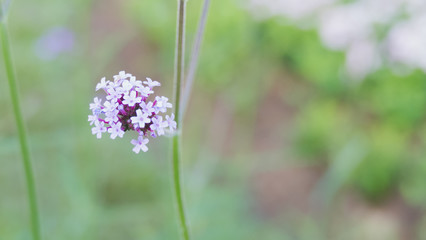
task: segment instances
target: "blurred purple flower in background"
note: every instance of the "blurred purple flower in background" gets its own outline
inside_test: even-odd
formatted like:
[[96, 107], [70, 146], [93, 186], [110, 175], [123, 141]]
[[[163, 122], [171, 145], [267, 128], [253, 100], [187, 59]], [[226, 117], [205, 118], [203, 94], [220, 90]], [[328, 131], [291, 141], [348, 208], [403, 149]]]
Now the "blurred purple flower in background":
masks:
[[35, 45], [35, 52], [38, 57], [43, 60], [53, 60], [57, 58], [60, 54], [70, 52], [73, 50], [75, 43], [75, 35], [73, 31], [65, 27], [53, 27], [38, 39]]

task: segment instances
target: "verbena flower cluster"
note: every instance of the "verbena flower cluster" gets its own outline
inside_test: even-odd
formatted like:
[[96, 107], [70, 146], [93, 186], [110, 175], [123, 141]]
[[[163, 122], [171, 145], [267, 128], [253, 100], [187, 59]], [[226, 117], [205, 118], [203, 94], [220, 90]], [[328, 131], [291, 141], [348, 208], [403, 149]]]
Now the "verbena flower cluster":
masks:
[[148, 149], [147, 144], [149, 141], [148, 136], [154, 137], [164, 135], [166, 131], [175, 132], [177, 124], [174, 120], [174, 114], [162, 116], [159, 114], [167, 112], [168, 108], [172, 108], [172, 104], [168, 102], [168, 98], [163, 96], [149, 97], [154, 93], [153, 88], [161, 85], [158, 81], [153, 81], [149, 78], [142, 82], [130, 74], [120, 70], [119, 74], [113, 77], [114, 81], [110, 81], [103, 77], [96, 87], [96, 91], [103, 90], [106, 94], [106, 99], [102, 103], [102, 99], [95, 97], [94, 102], [90, 104], [90, 109], [93, 114], [88, 116], [88, 120], [93, 127], [91, 132], [100, 139], [103, 133], [109, 132], [112, 140], [118, 137], [122, 138], [125, 132], [133, 130], [138, 133], [137, 139], [130, 140], [134, 146], [133, 151], [138, 154], [141, 150], [145, 153]]

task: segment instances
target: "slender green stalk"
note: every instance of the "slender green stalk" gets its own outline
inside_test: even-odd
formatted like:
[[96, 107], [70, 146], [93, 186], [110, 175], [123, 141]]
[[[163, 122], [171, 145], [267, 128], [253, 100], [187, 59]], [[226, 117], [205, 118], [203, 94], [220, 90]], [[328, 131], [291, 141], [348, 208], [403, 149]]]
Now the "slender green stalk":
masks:
[[180, 129], [181, 118], [180, 117], [181, 98], [182, 86], [183, 86], [182, 81], [184, 77], [184, 71], [185, 37], [186, 0], [178, 0], [177, 28], [176, 47], [175, 52], [176, 56], [175, 63], [174, 85], [175, 93], [175, 115], [177, 124], [177, 128]]
[[36, 197], [36, 192], [35, 185], [28, 144], [27, 136], [21, 111], [16, 80], [13, 66], [8, 35], [4, 18], [0, 23], [0, 35], [6, 71], [10, 89], [10, 93], [14, 112], [16, 120], [22, 156], [24, 169], [26, 177], [28, 196], [29, 205], [31, 217], [31, 226], [33, 238], [35, 240], [41, 240], [39, 221]]
[[180, 146], [180, 136], [176, 134], [173, 138], [173, 177], [175, 196], [179, 217], [178, 215], [178, 219], [181, 230], [182, 239], [186, 240], [190, 240], [189, 234], [189, 230], [188, 223], [186, 219], [185, 211], [182, 194], [181, 179], [181, 174], [180, 176], [181, 168], [180, 163], [181, 159]]
[[202, 11], [199, 21], [197, 32], [194, 41], [190, 62], [186, 79], [185, 83], [185, 87], [183, 93], [183, 97], [181, 103], [181, 116], [182, 120], [185, 114], [188, 102], [191, 94], [196, 70], [198, 66], [198, 62], [200, 53], [200, 50], [204, 34], [210, 4], [210, 0], [204, 0]]
[[180, 141], [180, 135], [182, 126], [181, 121], [180, 106], [182, 86], [182, 80], [184, 76], [184, 62], [185, 40], [185, 27], [186, 5], [186, 0], [178, 0], [177, 26], [176, 51], [174, 84], [175, 94], [175, 114], [177, 125], [177, 134], [173, 138], [173, 142], [172, 146], [173, 150], [173, 178], [175, 198], [177, 206], [179, 224], [181, 229], [182, 239], [189, 240], [189, 236], [188, 223], [186, 219], [182, 193], [181, 164]]

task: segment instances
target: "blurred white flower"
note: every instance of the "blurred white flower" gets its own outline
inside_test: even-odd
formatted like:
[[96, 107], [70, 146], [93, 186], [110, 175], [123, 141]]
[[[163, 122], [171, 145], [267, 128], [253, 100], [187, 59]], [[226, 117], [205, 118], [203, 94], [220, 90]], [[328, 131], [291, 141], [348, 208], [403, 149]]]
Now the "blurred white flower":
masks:
[[[419, 68], [426, 72], [426, 0], [360, 0], [347, 3], [333, 0], [249, 0], [252, 12], [256, 16], [262, 8], [271, 16], [281, 15], [290, 20], [293, 25], [300, 26], [308, 19], [314, 23], [311, 27], [316, 27], [324, 45], [333, 50], [346, 51], [346, 71], [352, 78], [361, 79], [380, 67], [381, 63], [390, 62], [407, 65], [413, 68]], [[379, 34], [376, 29], [382, 30]]]
[[354, 4], [338, 7], [334, 7], [323, 12], [320, 17], [319, 24], [319, 32], [322, 40], [326, 46], [334, 50], [343, 50], [349, 47], [354, 42], [367, 38], [371, 33], [371, 19], [358, 5]]
[[309, 16], [319, 9], [336, 1], [334, 0], [306, 0], [302, 1], [296, 0], [249, 0], [249, 8], [254, 10], [252, 11], [257, 13], [259, 9], [264, 9], [268, 14], [273, 15], [284, 15], [288, 18], [295, 20], [300, 20]]
[[405, 64], [414, 67], [420, 68], [424, 71], [426, 71], [426, 16], [419, 16], [399, 23], [394, 27], [391, 30], [387, 38], [387, 42], [386, 47], [391, 61]]
[[354, 42], [349, 48], [346, 54], [346, 60], [345, 64], [347, 72], [351, 77], [357, 80], [363, 79], [367, 75], [371, 72], [377, 69], [380, 65], [381, 60], [379, 54], [377, 50], [377, 45], [373, 41], [367, 40], [362, 41]]

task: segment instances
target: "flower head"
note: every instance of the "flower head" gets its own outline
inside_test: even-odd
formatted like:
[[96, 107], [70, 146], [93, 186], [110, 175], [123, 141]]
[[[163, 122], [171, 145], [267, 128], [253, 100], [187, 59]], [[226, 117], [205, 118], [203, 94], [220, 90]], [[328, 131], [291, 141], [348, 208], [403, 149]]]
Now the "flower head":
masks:
[[104, 78], [96, 85], [96, 90], [103, 89], [106, 93], [106, 101], [95, 96], [94, 102], [90, 104], [90, 109], [93, 113], [87, 117], [90, 125], [94, 125], [92, 132], [97, 138], [101, 138], [102, 134], [108, 132], [112, 140], [118, 137], [122, 138], [127, 131], [133, 131], [137, 133], [137, 139], [133, 139], [131, 142], [134, 146], [133, 151], [138, 154], [141, 150], [145, 153], [148, 149], [147, 145], [149, 141], [148, 137], [157, 137], [165, 134], [165, 129], [168, 127], [171, 132], [176, 131], [176, 124], [173, 114], [164, 116], [166, 120], [163, 122], [163, 116], [159, 115], [161, 113], [166, 113], [168, 108], [172, 108], [172, 104], [168, 102], [168, 98], [163, 96], [150, 97], [154, 92], [153, 87], [160, 86], [160, 83], [149, 78], [145, 81], [140, 81], [130, 74], [120, 70], [118, 75], [113, 76], [114, 82], [109, 81]]

